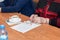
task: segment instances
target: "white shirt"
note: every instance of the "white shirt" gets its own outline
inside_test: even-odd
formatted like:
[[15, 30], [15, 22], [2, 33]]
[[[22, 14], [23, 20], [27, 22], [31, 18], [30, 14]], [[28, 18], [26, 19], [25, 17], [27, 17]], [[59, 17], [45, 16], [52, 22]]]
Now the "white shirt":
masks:
[[3, 2], [5, 0], [0, 0], [0, 2]]

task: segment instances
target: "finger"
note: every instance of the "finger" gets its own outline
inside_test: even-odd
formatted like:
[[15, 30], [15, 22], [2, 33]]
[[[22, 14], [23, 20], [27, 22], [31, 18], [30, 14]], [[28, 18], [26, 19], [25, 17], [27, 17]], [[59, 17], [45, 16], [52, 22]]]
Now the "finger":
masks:
[[35, 14], [34, 17], [35, 18], [39, 16]]
[[35, 17], [33, 22], [35, 23], [39, 23], [40, 21], [39, 17]]
[[37, 17], [39, 16], [34, 14], [30, 16], [30, 19], [34, 19], [32, 18]]
[[41, 20], [40, 17], [37, 17], [37, 23], [41, 24]]
[[34, 15], [35, 17], [34, 13], [33, 16], [32, 14], [29, 20], [32, 22], [34, 21]]
[[30, 19], [33, 19], [34, 18], [34, 14], [30, 16]]

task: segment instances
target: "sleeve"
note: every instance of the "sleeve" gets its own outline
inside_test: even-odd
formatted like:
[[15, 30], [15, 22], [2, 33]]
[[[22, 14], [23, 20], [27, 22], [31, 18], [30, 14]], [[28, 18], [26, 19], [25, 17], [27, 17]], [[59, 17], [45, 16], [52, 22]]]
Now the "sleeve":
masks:
[[4, 7], [2, 7], [2, 12], [16, 12], [20, 10], [22, 9], [20, 8], [22, 8], [27, 4], [29, 0], [18, 0], [14, 6]]
[[60, 18], [53, 18], [55, 19], [50, 19], [49, 24], [54, 26], [58, 26], [56, 27], [60, 28]]

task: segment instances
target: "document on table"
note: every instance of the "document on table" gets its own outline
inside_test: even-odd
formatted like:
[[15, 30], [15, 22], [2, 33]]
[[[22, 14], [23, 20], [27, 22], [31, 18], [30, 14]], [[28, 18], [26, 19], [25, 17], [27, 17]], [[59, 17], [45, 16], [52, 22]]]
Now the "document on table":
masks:
[[20, 32], [25, 33], [35, 28], [40, 26], [41, 24], [34, 23], [26, 22], [28, 21], [24, 22], [23, 22], [17, 25], [10, 27], [13, 29]]

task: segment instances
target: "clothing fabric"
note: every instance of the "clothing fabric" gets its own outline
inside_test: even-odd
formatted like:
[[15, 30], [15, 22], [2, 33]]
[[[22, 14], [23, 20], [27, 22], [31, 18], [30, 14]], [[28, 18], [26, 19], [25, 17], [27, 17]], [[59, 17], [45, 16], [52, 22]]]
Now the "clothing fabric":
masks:
[[32, 15], [34, 12], [34, 8], [32, 4], [33, 3], [32, 0], [6, 0], [2, 3], [4, 3], [6, 7], [2, 7], [2, 12], [20, 12], [25, 15], [28, 16]]
[[0, 2], [0, 7], [5, 7], [5, 6], [3, 2]]
[[[50, 19], [49, 24], [55, 26], [59, 27], [60, 29], [60, 20], [59, 22], [60, 18], [60, 3], [57, 3], [53, 2], [50, 4], [47, 3], [47, 1], [43, 0], [45, 2], [43, 2], [41, 1], [38, 3], [39, 5], [38, 5], [35, 13], [42, 17], [49, 18]], [[40, 3], [42, 2], [43, 4], [44, 5], [40, 4]], [[40, 6], [42, 5], [42, 7]], [[56, 7], [56, 5], [57, 5], [57, 6]], [[51, 7], [52, 7], [52, 8], [51, 9]], [[54, 9], [55, 9], [55, 10], [54, 11]]]

